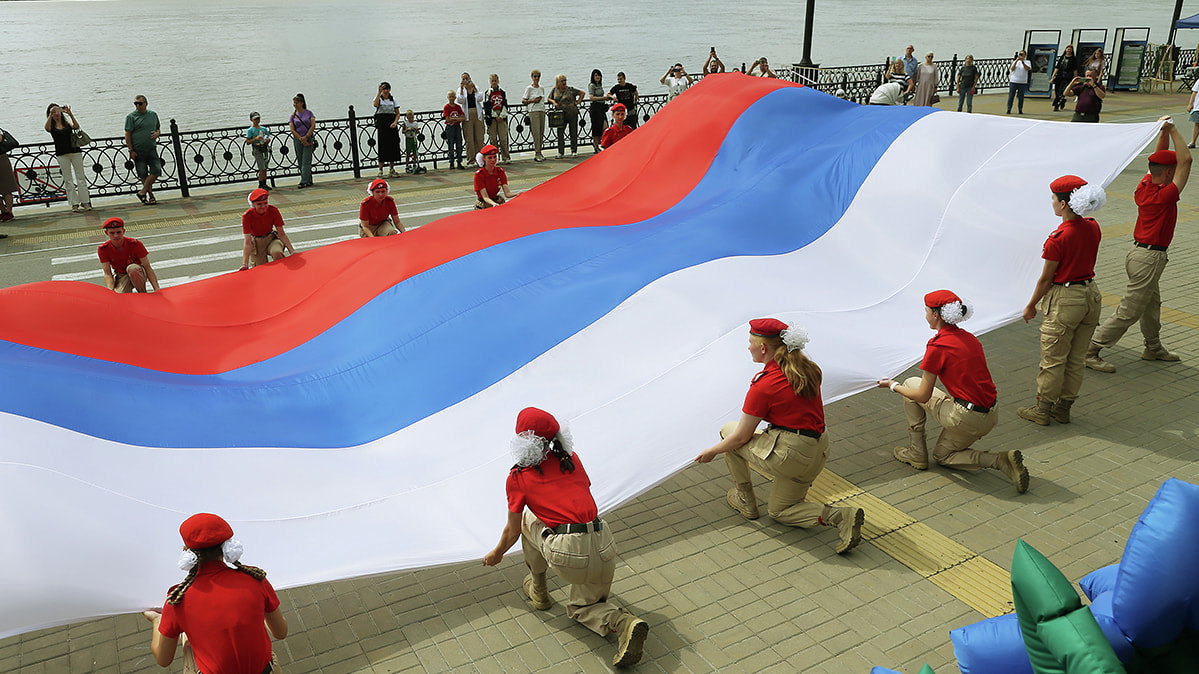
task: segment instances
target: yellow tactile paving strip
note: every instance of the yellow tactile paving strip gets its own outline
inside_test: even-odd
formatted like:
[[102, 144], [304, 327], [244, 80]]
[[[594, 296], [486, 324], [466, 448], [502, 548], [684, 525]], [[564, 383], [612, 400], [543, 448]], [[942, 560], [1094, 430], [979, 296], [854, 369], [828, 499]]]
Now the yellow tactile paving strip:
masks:
[[863, 530], [863, 540], [868, 541], [887, 554], [987, 617], [993, 617], [1014, 611], [1009, 572], [883, 501], [867, 493], [838, 475], [826, 470], [815, 481], [809, 493], [812, 501], [836, 505], [850, 505], [862, 508], [867, 514]]

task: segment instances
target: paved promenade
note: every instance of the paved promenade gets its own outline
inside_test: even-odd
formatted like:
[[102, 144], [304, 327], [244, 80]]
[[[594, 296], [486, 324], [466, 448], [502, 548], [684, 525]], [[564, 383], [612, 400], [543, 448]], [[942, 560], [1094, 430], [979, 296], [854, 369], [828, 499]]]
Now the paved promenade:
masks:
[[[899, 397], [884, 390], [867, 391], [826, 408], [833, 455], [814, 495], [864, 506], [868, 524], [862, 545], [844, 557], [833, 554], [836, 529], [799, 530], [776, 524], [767, 516], [748, 523], [723, 503], [730, 480], [722, 460], [689, 468], [607, 516], [621, 549], [613, 596], [652, 625], [639, 672], [867, 672], [875, 664], [914, 674], [926, 661], [940, 674], [957, 672], [948, 631], [1011, 609], [1007, 574], [1016, 537], [1022, 537], [1049, 557], [1071, 580], [1118, 560], [1132, 524], [1162, 481], [1171, 476], [1199, 482], [1199, 234], [1198, 181], [1183, 194], [1178, 229], [1162, 284], [1163, 343], [1182, 356], [1182, 363], [1144, 362], [1137, 328], [1102, 355], [1119, 369], [1115, 374], [1087, 373], [1071, 424], [1041, 427], [1017, 418], [1014, 409], [1034, 401], [1039, 337], [1036, 325], [1019, 322], [981, 337], [1000, 391], [1001, 423], [979, 445], [986, 450], [1021, 449], [1032, 477], [1029, 492], [1018, 496], [1000, 472], [915, 471], [891, 458], [892, 447], [907, 440]], [[525, 570], [518, 553], [494, 569], [471, 563], [312, 586], [279, 592], [292, 632], [275, 646], [287, 674], [429, 672], [608, 672], [614, 645], [565, 618], [566, 588], [551, 576], [552, 611], [534, 611], [519, 589]], [[206, 227], [244, 211], [247, 186], [202, 191], [186, 201], [164, 191], [155, 210], [131, 198], [99, 201], [93, 214], [73, 217], [64, 206], [23, 208], [4, 226], [0, 254], [58, 241], [100, 240], [98, 224], [111, 214], [127, 218], [132, 233], [162, 227]], [[0, 640], [0, 673], [160, 672], [149, 651], [149, 624], [139, 615], [122, 615]], [[1097, 275], [1109, 316], [1125, 288], [1124, 260], [1136, 214], [1131, 193], [1144, 172], [1146, 152], [1108, 188], [1108, 205], [1096, 215], [1104, 230]], [[300, 191], [281, 185], [271, 197], [286, 215], [344, 211], [361, 199], [364, 182], [317, 176], [317, 187]], [[1183, 121], [1187, 96], [1116, 93], [1105, 102], [1104, 121], [1150, 121], [1165, 113]], [[392, 180], [398, 201], [433, 194], [470, 200], [470, 172], [445, 171]], [[577, 163], [567, 159], [538, 164], [521, 159], [507, 169], [517, 190], [542, 181]], [[1069, 112], [1051, 113], [1049, 100], [1028, 99], [1028, 117], [1067, 120]], [[980, 96], [975, 113], [1003, 114], [1004, 96]], [[1045, 190], [1045, 224], [1055, 222]], [[713, 439], [722, 421], [712, 420]]]

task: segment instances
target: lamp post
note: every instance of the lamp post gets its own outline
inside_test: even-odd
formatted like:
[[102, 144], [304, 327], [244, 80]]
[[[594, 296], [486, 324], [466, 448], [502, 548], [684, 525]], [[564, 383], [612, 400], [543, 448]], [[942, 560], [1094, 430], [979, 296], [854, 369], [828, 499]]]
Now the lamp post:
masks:
[[1170, 26], [1169, 39], [1167, 44], [1171, 47], [1173, 47], [1175, 43], [1176, 30], [1176, 25], [1181, 15], [1183, 0], [1176, 0], [1176, 4], [1173, 16]]
[[[814, 8], [814, 0], [807, 0], [806, 7], [803, 56], [799, 66], [806, 68], [812, 68], [816, 66], [811, 60], [811, 51], [813, 24]], [[1182, 0], [1178, 0], [1180, 6]]]

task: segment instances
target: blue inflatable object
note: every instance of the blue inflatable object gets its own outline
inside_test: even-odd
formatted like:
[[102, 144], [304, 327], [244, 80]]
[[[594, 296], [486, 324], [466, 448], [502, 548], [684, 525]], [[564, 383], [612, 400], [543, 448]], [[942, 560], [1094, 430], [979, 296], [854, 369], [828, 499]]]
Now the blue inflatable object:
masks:
[[1089, 600], [1093, 601], [1098, 596], [1106, 592], [1110, 592], [1114, 589], [1119, 567], [1118, 563], [1096, 570], [1083, 577], [1079, 582], [1080, 587]]
[[963, 674], [1033, 674], [1033, 669], [1021, 633], [1017, 615], [1012, 613], [985, 620], [952, 630], [950, 636], [959, 668]]
[[1120, 661], [1127, 664], [1136, 652], [1133, 645], [1117, 624], [1112, 614], [1112, 598], [1114, 594], [1110, 591], [1106, 591], [1093, 598], [1089, 608]]
[[[873, 667], [870, 674], [902, 674], [901, 672], [881, 667]], [[919, 674], [934, 674], [934, 672], [928, 664], [925, 664], [920, 671]]]
[[1187, 626], [1194, 627], [1199, 613], [1199, 575], [1195, 572], [1199, 559], [1199, 486], [1171, 478], [1162, 485], [1133, 528], [1121, 559], [1112, 597], [1112, 613], [1116, 624], [1137, 649], [1156, 649], [1174, 642]]

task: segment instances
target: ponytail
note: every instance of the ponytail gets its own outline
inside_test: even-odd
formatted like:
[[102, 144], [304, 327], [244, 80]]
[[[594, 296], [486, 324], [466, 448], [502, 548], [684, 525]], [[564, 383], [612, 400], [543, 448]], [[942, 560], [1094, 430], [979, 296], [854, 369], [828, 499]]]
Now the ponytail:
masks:
[[822, 372], [819, 366], [805, 355], [802, 349], [798, 348], [789, 351], [781, 338], [777, 336], [758, 336], [753, 336], [773, 350], [773, 358], [798, 396], [808, 398], [818, 397], [820, 393], [820, 386], [822, 382]]
[[[220, 545], [200, 550], [194, 550], [197, 560], [196, 564], [192, 566], [183, 582], [170, 588], [167, 597], [167, 603], [172, 606], [177, 605], [182, 601], [186, 592], [194, 582], [200, 567], [205, 562], [219, 559], [223, 560], [223, 552]], [[264, 570], [258, 567], [242, 564], [239, 560], [233, 563], [235, 569], [249, 575], [257, 580], [264, 580], [267, 574]]]

